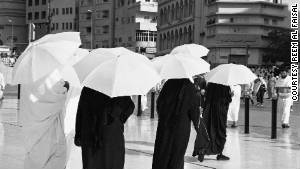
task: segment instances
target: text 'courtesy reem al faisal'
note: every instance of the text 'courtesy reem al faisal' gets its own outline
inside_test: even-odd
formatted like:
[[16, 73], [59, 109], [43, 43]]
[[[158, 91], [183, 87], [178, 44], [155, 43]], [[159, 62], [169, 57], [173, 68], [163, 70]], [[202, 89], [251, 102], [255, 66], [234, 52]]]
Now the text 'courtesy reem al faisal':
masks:
[[292, 97], [293, 101], [298, 101], [298, 89], [299, 85], [298, 76], [299, 71], [298, 58], [298, 41], [299, 43], [298, 24], [299, 19], [298, 16], [299, 4], [297, 3], [295, 3], [291, 5], [291, 29], [292, 27], [291, 36], [291, 71], [292, 83], [291, 87]]

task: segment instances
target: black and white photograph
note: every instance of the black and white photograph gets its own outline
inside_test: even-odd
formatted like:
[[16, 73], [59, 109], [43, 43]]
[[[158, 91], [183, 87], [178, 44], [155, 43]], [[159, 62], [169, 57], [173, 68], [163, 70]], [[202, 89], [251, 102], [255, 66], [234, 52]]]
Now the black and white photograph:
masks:
[[300, 150], [299, 49], [299, 28], [300, 0], [0, 0], [0, 169], [300, 169]]

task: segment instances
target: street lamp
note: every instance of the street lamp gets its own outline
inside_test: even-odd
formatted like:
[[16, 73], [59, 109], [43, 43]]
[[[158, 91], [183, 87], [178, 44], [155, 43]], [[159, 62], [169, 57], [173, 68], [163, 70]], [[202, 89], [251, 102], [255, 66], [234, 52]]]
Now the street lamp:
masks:
[[10, 19], [8, 19], [8, 22], [11, 23], [11, 48], [13, 53], [13, 38], [14, 40], [13, 36], [14, 38], [13, 25], [13, 21]]
[[87, 10], [88, 13], [90, 13], [90, 18], [91, 22], [90, 20], [91, 34], [90, 41], [91, 41], [90, 45], [91, 51], [93, 48], [93, 27], [92, 29], [93, 23], [93, 10]]

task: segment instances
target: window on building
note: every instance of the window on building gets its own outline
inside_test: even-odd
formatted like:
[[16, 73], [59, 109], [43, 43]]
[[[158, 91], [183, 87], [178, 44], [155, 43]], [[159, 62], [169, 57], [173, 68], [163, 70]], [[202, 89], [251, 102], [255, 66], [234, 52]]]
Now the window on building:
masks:
[[110, 26], [106, 25], [102, 27], [103, 31], [103, 34], [105, 34], [109, 33], [109, 27]]
[[32, 6], [32, 0], [28, 0], [28, 6]]
[[234, 18], [230, 18], [230, 23], [233, 23], [234, 22]]
[[73, 12], [73, 8], [71, 6], [70, 8], [70, 14], [74, 13]]
[[66, 8], [66, 14], [69, 14], [69, 8]]
[[46, 3], [46, 0], [42, 0], [42, 5], [46, 5], [47, 1]]
[[130, 37], [132, 36], [128, 37], [128, 41], [132, 41], [132, 37]]
[[60, 29], [59, 28], [59, 24], [57, 22], [56, 24], [56, 30]]
[[59, 13], [59, 9], [57, 7], [56, 9], [56, 15], [60, 14]]
[[117, 18], [116, 16], [115, 21], [118, 22], [119, 20], [118, 16]]
[[275, 27], [278, 23], [276, 19], [273, 19], [272, 21], [272, 25], [275, 25]]
[[131, 22], [134, 23], [135, 23], [135, 16], [132, 16], [131, 18]]
[[35, 20], [39, 19], [39, 12], [35, 12], [34, 17]]
[[150, 16], [144, 16], [144, 19], [150, 19]]
[[264, 24], [269, 24], [269, 19], [265, 18], [264, 19]]
[[66, 29], [67, 31], [69, 28], [69, 24], [67, 23], [65, 23]]
[[42, 11], [41, 15], [41, 19], [45, 19], [46, 17], [46, 11]]
[[[151, 40], [149, 41], [154, 41], [155, 39], [156, 33], [152, 32], [154, 31], [141, 30], [137, 30], [136, 33], [136, 41], [147, 41]], [[150, 35], [151, 32], [151, 37]]]
[[71, 21], [69, 24], [69, 29], [72, 30], [73, 30], [73, 25]]
[[102, 18], [108, 18], [109, 16], [109, 10], [106, 10], [102, 11]]
[[91, 19], [92, 13], [86, 13], [86, 19], [89, 20]]
[[52, 32], [55, 28], [55, 25], [56, 24], [52, 23], [51, 30]]
[[39, 4], [39, 0], [35, 0], [35, 6], [38, 6]]
[[109, 2], [109, 0], [103, 0], [103, 2]]
[[92, 31], [91, 27], [86, 27], [86, 31], [87, 33], [91, 33], [91, 29]]
[[119, 41], [120, 42], [122, 42], [122, 38], [120, 36]]
[[66, 14], [65, 13], [65, 8], [62, 8], [62, 15]]
[[65, 23], [62, 23], [62, 30], [66, 29], [65, 28]]
[[54, 16], [55, 16], [55, 9], [53, 7], [51, 15]]
[[32, 20], [32, 14], [33, 13], [29, 12], [27, 18], [28, 16], [28, 20]]

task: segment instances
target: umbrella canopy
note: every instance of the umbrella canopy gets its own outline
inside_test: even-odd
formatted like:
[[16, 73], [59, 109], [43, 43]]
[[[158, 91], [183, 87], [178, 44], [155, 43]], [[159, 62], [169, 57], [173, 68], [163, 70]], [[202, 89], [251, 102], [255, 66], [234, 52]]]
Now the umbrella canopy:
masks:
[[183, 44], [185, 45], [178, 46], [174, 48], [171, 52], [171, 54], [184, 54], [189, 56], [198, 57], [202, 57], [207, 55], [209, 51], [210, 50], [205, 47], [201, 45], [195, 44]]
[[206, 78], [208, 82], [220, 84], [229, 86], [231, 85], [244, 84], [248, 84], [258, 78], [257, 77], [248, 67], [247, 67], [243, 65], [233, 64], [222, 64], [213, 69], [205, 75], [205, 79]]
[[163, 79], [174, 79], [189, 78], [193, 82], [192, 77], [196, 75], [208, 72], [210, 69], [210, 64], [208, 63], [204, 60], [200, 58], [194, 57], [185, 57], [184, 55], [178, 54], [169, 54], [171, 55], [167, 55], [154, 59], [152, 63]]
[[146, 56], [135, 53], [131, 55], [126, 52], [119, 52], [120, 48], [114, 48], [110, 49], [105, 48], [101, 48], [94, 50], [76, 64], [74, 66], [79, 78], [84, 86], [88, 87], [103, 93], [111, 97], [123, 96], [138, 95], [144, 95], [159, 82], [160, 82], [161, 78], [152, 66], [151, 62]]
[[49, 34], [34, 42], [30, 43], [17, 61], [14, 69], [13, 78], [13, 84], [24, 83], [29, 83], [34, 82], [47, 75], [54, 71], [56, 69], [64, 65], [69, 63], [71, 57], [73, 57], [75, 52], [78, 48], [81, 43], [79, 32], [62, 32], [64, 33], [53, 34]]

